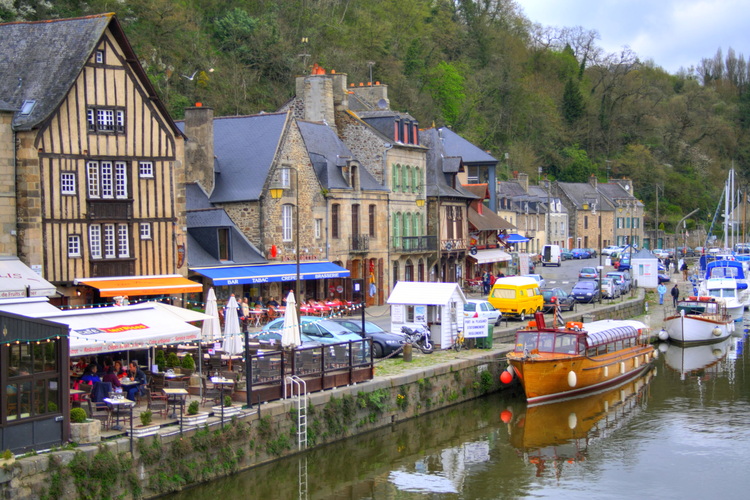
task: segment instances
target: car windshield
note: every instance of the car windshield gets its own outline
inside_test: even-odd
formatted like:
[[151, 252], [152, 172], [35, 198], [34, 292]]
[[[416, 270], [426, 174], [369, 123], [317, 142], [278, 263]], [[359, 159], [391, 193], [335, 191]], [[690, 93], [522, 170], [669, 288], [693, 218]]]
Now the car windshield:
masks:
[[476, 311], [476, 306], [477, 304], [468, 302], [470, 303], [468, 303], [464, 304], [464, 311]]
[[587, 282], [580, 282], [576, 284], [575, 288], [578, 289], [593, 289], [595, 288], [594, 283], [593, 281], [589, 281]]
[[326, 330], [334, 334], [341, 335], [352, 333], [351, 331], [338, 323], [331, 321], [326, 320], [322, 320], [316, 323], [321, 329]]

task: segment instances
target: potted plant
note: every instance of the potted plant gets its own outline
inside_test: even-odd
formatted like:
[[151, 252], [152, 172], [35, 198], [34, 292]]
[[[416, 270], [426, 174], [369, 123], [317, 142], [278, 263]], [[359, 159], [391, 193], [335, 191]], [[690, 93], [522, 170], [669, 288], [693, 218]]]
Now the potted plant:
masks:
[[[152, 425], [153, 415], [151, 410], [146, 410], [140, 413], [140, 417], [141, 425], [136, 426], [132, 429], [132, 433], [133, 437], [139, 438], [148, 436], [156, 434], [160, 427], [159, 425]], [[128, 429], [128, 433], [131, 433], [130, 429]]]
[[164, 372], [167, 362], [165, 354], [163, 350], [157, 350], [156, 353], [154, 361], [157, 366], [158, 366], [159, 372]]
[[200, 412], [200, 407], [198, 401], [192, 401], [188, 406], [187, 411], [187, 415], [182, 416], [183, 425], [203, 425], [206, 421], [209, 415], [207, 412]]
[[191, 354], [187, 353], [182, 359], [181, 363], [182, 373], [185, 375], [192, 375], [195, 368], [195, 362]]
[[173, 369], [176, 373], [176, 369], [180, 367], [180, 362], [178, 357], [176, 353], [174, 352], [169, 352], [166, 358], [166, 363], [167, 369]]
[[101, 422], [98, 420], [88, 419], [86, 412], [81, 408], [72, 408], [70, 411], [70, 439], [74, 442], [81, 444], [87, 444], [99, 442], [101, 439]]
[[232, 404], [232, 399], [230, 395], [225, 395], [223, 399], [223, 405], [211, 407], [215, 416], [220, 416], [223, 414], [224, 418], [229, 417], [236, 415], [240, 412], [241, 407]]

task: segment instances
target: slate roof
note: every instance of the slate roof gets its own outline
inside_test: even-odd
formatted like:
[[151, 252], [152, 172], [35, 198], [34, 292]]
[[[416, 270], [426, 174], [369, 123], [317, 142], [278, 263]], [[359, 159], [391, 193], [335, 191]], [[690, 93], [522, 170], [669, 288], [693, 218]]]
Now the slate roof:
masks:
[[468, 165], [483, 164], [496, 165], [499, 161], [478, 147], [446, 127], [442, 127], [438, 129], [443, 141], [443, 146], [446, 156], [454, 156], [462, 158], [464, 165]]
[[[324, 124], [298, 120], [297, 124], [302, 136], [317, 177], [322, 187], [329, 189], [352, 189], [342, 172], [342, 167], [346, 166], [348, 160], [356, 159], [351, 151], [330, 127]], [[363, 166], [358, 169], [361, 190], [369, 190], [386, 191], [388, 188], [378, 183]]]
[[123, 51], [125, 57], [146, 91], [174, 131], [178, 130], [145, 73], [114, 14], [109, 13], [77, 18], [30, 22], [21, 22], [0, 24], [0, 64], [3, 74], [0, 78], [0, 99], [19, 112], [24, 101], [33, 100], [37, 103], [28, 115], [15, 114], [13, 125], [14, 130], [30, 130], [37, 127], [50, 117], [65, 98], [108, 27]]
[[611, 182], [609, 183], [598, 183], [598, 189], [611, 203], [616, 204], [615, 200], [624, 199], [636, 202], [640, 207], [644, 205], [632, 195], [629, 191], [625, 189], [617, 182]]
[[470, 192], [480, 199], [489, 199], [488, 183], [481, 183], [479, 184], [464, 184], [463, 186], [466, 190]]
[[[187, 262], [189, 267], [241, 265], [263, 264], [268, 262], [261, 253], [237, 228], [224, 209], [212, 206], [206, 194], [200, 186], [194, 183], [186, 185], [187, 227]], [[218, 252], [219, 246], [217, 228], [229, 228], [232, 261], [220, 261]]]
[[473, 225], [476, 229], [481, 231], [490, 230], [515, 230], [516, 226], [506, 221], [488, 208], [484, 206], [480, 215], [473, 207], [469, 207], [468, 212], [468, 217], [469, 223]]
[[[254, 201], [259, 199], [272, 166], [288, 120], [288, 113], [272, 113], [248, 116], [214, 118], [214, 154], [216, 158], [215, 186], [210, 198], [211, 203]], [[178, 126], [184, 129], [184, 123], [179, 121]]]
[[[461, 157], [451, 157], [446, 155], [441, 138], [439, 129], [432, 128], [425, 130], [420, 130], [420, 144], [427, 147], [426, 170], [426, 195], [433, 197], [452, 197], [470, 199], [478, 199], [475, 195], [465, 189], [459, 184], [454, 188], [448, 184], [447, 178], [455, 178], [455, 174], [461, 170], [462, 161]], [[446, 177], [445, 173], [452, 174]]]
[[583, 204], [593, 200], [597, 200], [597, 210], [604, 211], [610, 211], [614, 210], [613, 206], [589, 183], [577, 183], [557, 182], [556, 184], [562, 192], [566, 194], [577, 210], [583, 210]]

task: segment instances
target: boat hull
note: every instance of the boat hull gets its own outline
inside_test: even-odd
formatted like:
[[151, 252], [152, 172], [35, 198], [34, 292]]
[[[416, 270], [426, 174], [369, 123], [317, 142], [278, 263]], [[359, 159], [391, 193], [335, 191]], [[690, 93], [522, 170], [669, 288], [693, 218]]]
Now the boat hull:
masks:
[[689, 344], [693, 345], [717, 343], [727, 338], [734, 332], [735, 328], [734, 321], [730, 318], [715, 319], [698, 315], [675, 315], [666, 318], [664, 327], [669, 336], [669, 339], [679, 344]]
[[523, 386], [529, 405], [567, 398], [580, 396], [624, 382], [639, 375], [649, 367], [655, 356], [653, 345], [642, 345], [594, 357], [575, 355], [566, 356], [546, 353], [527, 355], [516, 352], [508, 353], [508, 361]]

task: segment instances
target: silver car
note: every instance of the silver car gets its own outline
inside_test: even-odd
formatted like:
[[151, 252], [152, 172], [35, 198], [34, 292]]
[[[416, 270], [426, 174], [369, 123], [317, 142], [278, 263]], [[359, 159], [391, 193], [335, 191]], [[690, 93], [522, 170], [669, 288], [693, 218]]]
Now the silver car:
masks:
[[471, 299], [464, 305], [464, 318], [478, 317], [482, 318], [486, 317], [488, 321], [496, 326], [499, 324], [503, 314], [498, 310], [489, 302], [485, 300]]

